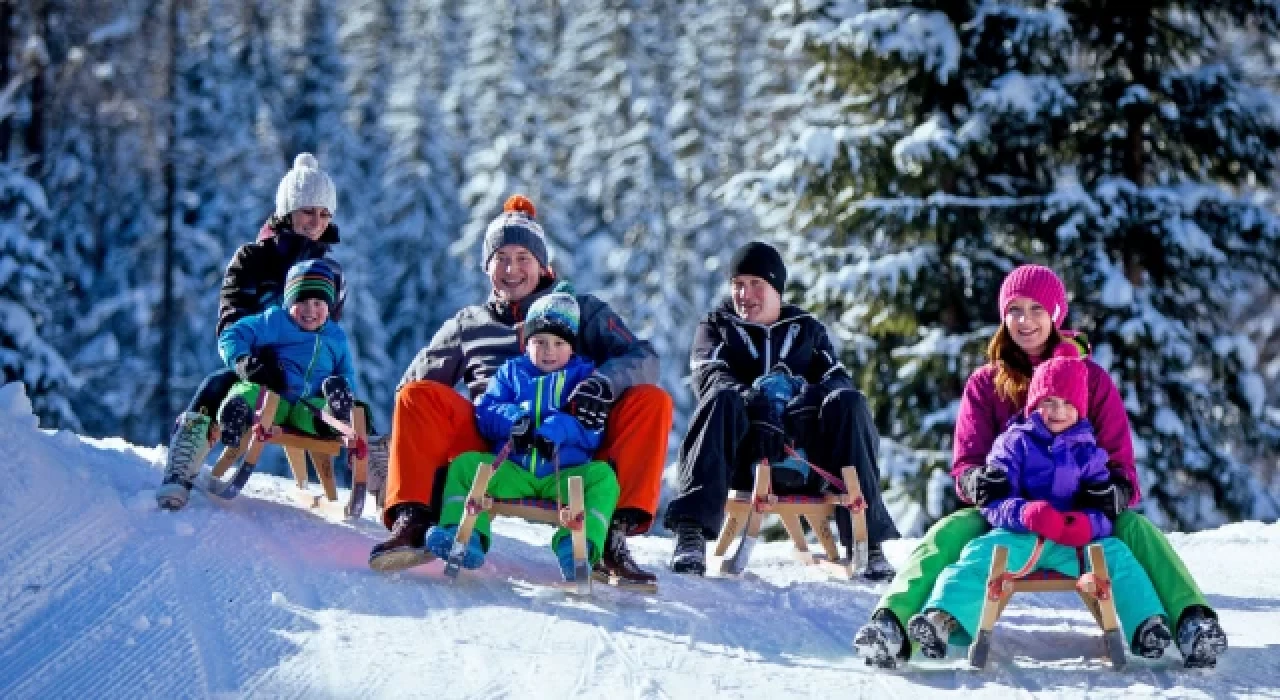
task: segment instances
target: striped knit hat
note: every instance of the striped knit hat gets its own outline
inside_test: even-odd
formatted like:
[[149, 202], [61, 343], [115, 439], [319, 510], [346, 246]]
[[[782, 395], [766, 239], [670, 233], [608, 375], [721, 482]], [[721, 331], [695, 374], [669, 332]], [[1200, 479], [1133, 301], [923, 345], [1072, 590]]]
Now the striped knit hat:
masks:
[[506, 245], [518, 245], [527, 249], [534, 257], [542, 268], [548, 268], [550, 261], [544, 230], [536, 220], [536, 209], [530, 200], [523, 195], [516, 194], [509, 197], [504, 204], [503, 213], [489, 223], [483, 242], [483, 269], [487, 270], [490, 262], [498, 249]]
[[554, 292], [537, 300], [529, 307], [524, 324], [524, 334], [527, 339], [538, 333], [549, 333], [564, 339], [571, 347], [576, 346], [579, 327], [580, 311], [579, 304], [571, 294]]
[[336, 297], [336, 286], [337, 272], [331, 261], [321, 258], [299, 262], [291, 267], [286, 278], [282, 306], [287, 309], [295, 303], [307, 299], [319, 299], [325, 302], [332, 311]]

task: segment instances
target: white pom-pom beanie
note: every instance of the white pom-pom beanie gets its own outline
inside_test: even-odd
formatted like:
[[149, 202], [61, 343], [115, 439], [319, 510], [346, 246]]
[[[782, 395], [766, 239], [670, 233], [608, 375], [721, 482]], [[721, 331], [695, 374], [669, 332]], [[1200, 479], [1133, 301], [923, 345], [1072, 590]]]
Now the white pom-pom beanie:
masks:
[[297, 155], [292, 168], [282, 179], [277, 189], [275, 215], [283, 217], [301, 208], [320, 207], [327, 209], [331, 215], [336, 213], [337, 198], [335, 185], [327, 173], [320, 169], [317, 159], [310, 153], [303, 152]]

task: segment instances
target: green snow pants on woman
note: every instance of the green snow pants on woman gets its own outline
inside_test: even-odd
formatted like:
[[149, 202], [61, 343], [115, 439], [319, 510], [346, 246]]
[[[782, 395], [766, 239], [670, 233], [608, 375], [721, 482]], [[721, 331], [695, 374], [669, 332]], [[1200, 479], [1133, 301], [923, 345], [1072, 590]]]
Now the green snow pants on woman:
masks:
[[[585, 506], [585, 531], [593, 565], [600, 558], [609, 524], [619, 496], [619, 486], [612, 467], [607, 462], [593, 461], [578, 466], [559, 469], [558, 476], [535, 477], [532, 472], [508, 460], [503, 462], [493, 474], [487, 488], [487, 494], [496, 499], [517, 499], [530, 498], [555, 500], [557, 492], [562, 503], [568, 504], [568, 479], [573, 476], [582, 476]], [[443, 493], [443, 503], [439, 525], [456, 526], [462, 521], [467, 497], [480, 464], [494, 460], [496, 455], [480, 452], [467, 452], [458, 456], [449, 465]], [[473, 532], [480, 533], [485, 552], [489, 551], [491, 515], [487, 511], [477, 517]], [[567, 528], [559, 527], [551, 540], [553, 549], [562, 539], [570, 534]]]
[[[888, 609], [903, 626], [911, 616], [921, 611], [940, 573], [945, 567], [958, 561], [962, 550], [972, 540], [991, 530], [978, 508], [968, 507], [947, 516], [933, 525], [902, 566], [877, 605], [877, 609]], [[1211, 615], [1215, 615], [1189, 572], [1162, 532], [1147, 518], [1131, 511], [1124, 511], [1115, 522], [1113, 535], [1125, 544], [1150, 578], [1164, 609], [1176, 625], [1185, 609], [1191, 606], [1203, 606]]]
[[[939, 576], [932, 593], [924, 606], [924, 610], [939, 609], [951, 614], [960, 625], [952, 636], [953, 643], [964, 647], [971, 643], [979, 625], [985, 598], [987, 580], [995, 547], [1004, 546], [1009, 549], [1008, 568], [1014, 571], [1020, 570], [1029, 559], [1037, 541], [1036, 535], [1012, 532], [1004, 529], [996, 529], [973, 540], [963, 548], [959, 561], [945, 568]], [[1117, 537], [1107, 537], [1096, 542], [1102, 547], [1111, 581], [1116, 610], [1126, 639], [1131, 645], [1137, 628], [1147, 618], [1165, 613], [1149, 578], [1128, 549]], [[1074, 578], [1080, 575], [1080, 563], [1076, 548], [1046, 541], [1036, 567], [1036, 571], [1051, 570]]]

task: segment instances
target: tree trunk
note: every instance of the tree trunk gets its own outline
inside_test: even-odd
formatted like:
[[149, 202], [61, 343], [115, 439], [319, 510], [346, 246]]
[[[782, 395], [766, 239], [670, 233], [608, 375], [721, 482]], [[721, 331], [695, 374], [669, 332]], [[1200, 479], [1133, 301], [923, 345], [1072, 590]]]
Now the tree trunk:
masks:
[[[11, 24], [13, 20], [13, 0], [0, 0], [0, 90], [8, 85], [13, 76], [11, 66], [13, 59], [13, 38]], [[11, 121], [7, 118], [0, 118], [0, 162], [8, 161], [10, 141], [12, 137]]]
[[178, 219], [175, 163], [179, 141], [177, 130], [177, 113], [179, 38], [178, 16], [180, 0], [170, 0], [168, 11], [168, 23], [169, 47], [167, 85], [168, 133], [163, 168], [164, 198], [163, 269], [160, 354], [159, 399], [157, 410], [162, 424], [173, 416], [170, 403], [172, 377], [174, 337], [177, 331], [176, 327], [174, 290], [175, 246], [175, 223]]
[[[1148, 2], [1135, 1], [1129, 4], [1129, 30], [1124, 60], [1131, 76], [1131, 85], [1148, 86], [1149, 77], [1146, 65], [1146, 46], [1152, 30], [1151, 23], [1152, 10]], [[1123, 162], [1123, 174], [1138, 187], [1142, 187], [1145, 179], [1145, 137], [1142, 128], [1149, 114], [1149, 107], [1145, 104], [1133, 104], [1126, 108], [1126, 145]], [[1142, 247], [1135, 239], [1145, 236], [1143, 231], [1131, 230], [1126, 237], [1124, 248], [1126, 275], [1132, 285], [1142, 285], [1145, 266], [1142, 257]]]
[[[30, 84], [30, 117], [23, 134], [25, 153], [29, 158], [27, 169], [28, 177], [39, 178], [39, 169], [43, 161], [46, 137], [45, 128], [49, 93], [47, 84], [48, 78], [48, 53], [41, 52], [31, 56], [30, 65], [25, 66]], [[38, 2], [32, 8], [33, 34], [45, 42], [47, 51], [47, 38], [44, 33], [50, 25], [48, 16], [50, 11], [48, 3]]]

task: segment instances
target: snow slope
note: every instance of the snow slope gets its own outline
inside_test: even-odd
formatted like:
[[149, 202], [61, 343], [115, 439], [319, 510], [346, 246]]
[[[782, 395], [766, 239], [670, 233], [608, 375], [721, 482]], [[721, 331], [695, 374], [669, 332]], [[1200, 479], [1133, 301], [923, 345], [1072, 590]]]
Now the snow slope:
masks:
[[[593, 600], [578, 600], [543, 585], [557, 576], [546, 527], [501, 519], [489, 564], [454, 586], [442, 582], [438, 562], [396, 577], [377, 574], [365, 566], [368, 551], [384, 530], [371, 520], [336, 524], [289, 504], [287, 480], [255, 474], [242, 497], [220, 506], [198, 491], [184, 512], [161, 512], [153, 504], [163, 451], [39, 430], [18, 384], [0, 387], [0, 532], [0, 698], [275, 697], [606, 697], [615, 698], [1008, 696], [1013, 688], [1023, 696], [1280, 697], [1280, 526], [1247, 522], [1173, 540], [1221, 613], [1232, 647], [1216, 671], [1183, 671], [1176, 653], [1158, 662], [1134, 661], [1127, 671], [1116, 674], [1100, 660], [1100, 636], [1074, 598], [1059, 595], [1017, 597], [998, 632], [990, 671], [968, 670], [957, 648], [949, 661], [916, 665], [904, 672], [874, 672], [852, 656], [849, 641], [883, 588], [828, 580], [791, 562], [784, 544], [761, 545], [744, 580], [706, 580], [661, 573], [661, 595], [635, 595], [598, 587]], [[670, 540], [645, 537], [631, 540], [641, 562], [658, 569], [670, 554]], [[912, 542], [898, 542], [888, 552], [901, 563]]]

